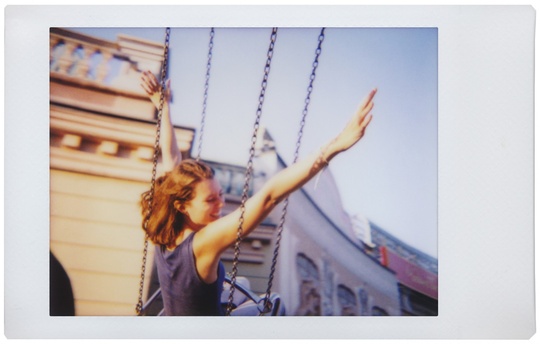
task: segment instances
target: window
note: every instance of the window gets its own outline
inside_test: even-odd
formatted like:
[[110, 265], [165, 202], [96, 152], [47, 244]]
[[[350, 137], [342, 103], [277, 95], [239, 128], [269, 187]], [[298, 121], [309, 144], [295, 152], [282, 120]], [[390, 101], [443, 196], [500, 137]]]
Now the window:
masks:
[[319, 274], [318, 269], [311, 259], [307, 258], [304, 254], [298, 254], [296, 261], [297, 261], [297, 265], [299, 273], [302, 278], [302, 279], [306, 279], [319, 280]]
[[356, 299], [354, 294], [352, 290], [347, 287], [343, 285], [339, 285], [337, 289], [337, 293], [339, 302], [342, 308], [342, 315], [356, 315], [357, 311], [356, 312], [357, 304]]
[[317, 267], [314, 262], [303, 254], [298, 254], [296, 261], [297, 269], [301, 279], [300, 290], [300, 304], [294, 315], [305, 316], [310, 316], [321, 315], [321, 299], [319, 281], [319, 272]]
[[366, 290], [362, 288], [360, 288], [358, 294], [359, 299], [360, 303], [360, 315], [364, 316], [368, 316], [369, 315], [368, 302], [368, 294]]

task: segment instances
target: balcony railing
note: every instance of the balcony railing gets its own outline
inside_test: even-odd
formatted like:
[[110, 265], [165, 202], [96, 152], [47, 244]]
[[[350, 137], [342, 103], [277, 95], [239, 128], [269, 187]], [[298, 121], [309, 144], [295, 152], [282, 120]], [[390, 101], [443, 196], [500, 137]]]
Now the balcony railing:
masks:
[[82, 34], [74, 31], [58, 28], [50, 28], [50, 68], [51, 76], [55, 76], [72, 78], [98, 86], [117, 88], [126, 91], [142, 92], [139, 86], [138, 77], [139, 72], [143, 70], [149, 70], [157, 74], [161, 66], [163, 51], [163, 46], [159, 43], [123, 35], [118, 35], [117, 41], [113, 42]]

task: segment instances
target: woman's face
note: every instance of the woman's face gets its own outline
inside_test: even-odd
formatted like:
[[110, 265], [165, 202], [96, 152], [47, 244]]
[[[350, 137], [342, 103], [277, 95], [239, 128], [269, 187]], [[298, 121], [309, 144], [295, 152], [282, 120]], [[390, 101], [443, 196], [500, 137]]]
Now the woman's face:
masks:
[[221, 210], [224, 204], [223, 192], [218, 181], [214, 179], [206, 179], [196, 184], [194, 189], [195, 197], [190, 201], [184, 205], [184, 214], [188, 216], [188, 222], [195, 227], [194, 230], [197, 230], [218, 219], [221, 217]]

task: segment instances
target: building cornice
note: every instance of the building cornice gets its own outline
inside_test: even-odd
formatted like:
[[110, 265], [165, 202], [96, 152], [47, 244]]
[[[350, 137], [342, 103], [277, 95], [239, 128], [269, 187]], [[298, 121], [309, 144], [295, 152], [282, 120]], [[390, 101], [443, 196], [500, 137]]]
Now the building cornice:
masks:
[[[149, 122], [135, 121], [131, 119], [92, 113], [51, 103], [50, 110], [50, 168], [108, 177], [139, 181], [148, 181], [151, 175], [155, 138], [155, 124]], [[184, 156], [188, 156], [190, 151], [194, 133], [193, 129], [175, 127], [175, 131], [178, 145]]]

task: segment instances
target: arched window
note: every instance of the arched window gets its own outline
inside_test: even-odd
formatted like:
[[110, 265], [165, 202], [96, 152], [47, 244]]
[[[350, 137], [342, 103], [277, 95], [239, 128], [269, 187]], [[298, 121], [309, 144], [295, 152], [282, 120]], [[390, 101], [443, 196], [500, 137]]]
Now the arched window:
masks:
[[360, 315], [365, 316], [369, 316], [368, 299], [369, 299], [368, 294], [366, 290], [362, 288], [360, 288], [358, 294], [360, 305]]
[[321, 315], [321, 301], [319, 281], [319, 272], [317, 267], [313, 261], [303, 254], [299, 253], [296, 259], [297, 270], [301, 280], [300, 287], [300, 304], [294, 315], [305, 316]]
[[357, 315], [357, 304], [355, 296], [352, 290], [347, 287], [343, 285], [339, 285], [337, 288], [337, 294], [339, 302], [341, 306], [341, 315]]
[[299, 253], [296, 260], [299, 273], [302, 279], [309, 279], [319, 281], [319, 273], [318, 269], [313, 261], [304, 255], [305, 254]]

